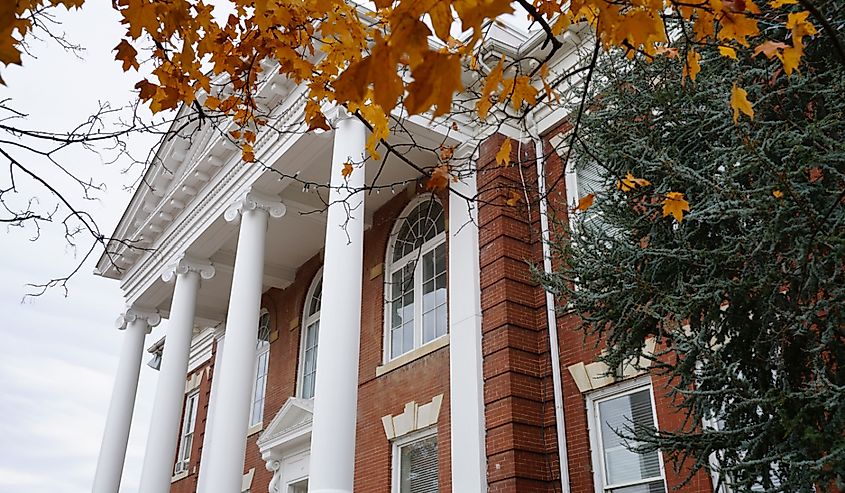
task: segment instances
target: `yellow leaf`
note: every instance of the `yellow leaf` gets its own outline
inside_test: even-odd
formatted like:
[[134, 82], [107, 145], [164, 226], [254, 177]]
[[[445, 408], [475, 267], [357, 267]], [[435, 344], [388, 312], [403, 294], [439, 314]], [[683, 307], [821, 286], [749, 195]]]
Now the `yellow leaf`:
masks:
[[245, 162], [254, 162], [255, 159], [254, 152], [252, 145], [248, 144], [244, 144], [242, 148], [242, 160]]
[[509, 197], [506, 201], [506, 205], [513, 207], [517, 205], [522, 199], [522, 195], [518, 193], [515, 191], [511, 190], [510, 192], [509, 190]]
[[782, 53], [778, 55], [779, 60], [783, 63], [784, 70], [788, 76], [791, 76], [792, 72], [795, 71], [800, 63], [800, 59], [802, 55], [802, 49], [798, 47], [788, 47], [784, 48]]
[[741, 45], [748, 47], [749, 45], [747, 38], [755, 36], [759, 34], [759, 29], [756, 20], [742, 13], [737, 12], [735, 13], [723, 12], [722, 16], [719, 20], [721, 27], [718, 36], [718, 40], [734, 40]]
[[137, 51], [124, 39], [113, 49], [118, 53], [114, 56], [117, 61], [122, 61], [122, 67], [124, 71], [128, 71], [130, 68], [139, 69], [139, 64], [136, 59], [137, 55]]
[[341, 171], [342, 176], [346, 179], [347, 178], [351, 175], [353, 171], [353, 167], [351, 163], [350, 162], [346, 162], [343, 166], [343, 167]]
[[720, 46], [718, 49], [720, 54], [725, 57], [731, 58], [735, 60], [737, 60], [737, 56], [736, 52], [733, 48], [725, 46]]
[[774, 189], [772, 193], [774, 197], [778, 199], [782, 199], [784, 197], [784, 193], [781, 191], [777, 189]]
[[690, 210], [688, 201], [684, 199], [684, 194], [679, 192], [668, 192], [663, 202], [663, 218], [671, 214], [679, 223], [682, 222], [684, 215], [684, 211], [690, 212]]
[[492, 105], [491, 96], [499, 87], [502, 81], [504, 65], [504, 55], [487, 76], [479, 99], [476, 104], [476, 110], [480, 118], [485, 119]]
[[219, 98], [212, 96], [208, 96], [205, 101], [205, 106], [211, 110], [215, 110], [219, 107], [221, 102]]
[[423, 61], [412, 70], [413, 81], [408, 88], [408, 94], [405, 100], [405, 105], [410, 114], [420, 114], [435, 106], [434, 116], [439, 116], [447, 113], [451, 108], [453, 94], [463, 88], [461, 80], [462, 69], [459, 55], [455, 55], [436, 52], [429, 52], [424, 55]]
[[798, 3], [798, 0], [773, 0], [769, 2], [769, 5], [773, 8], [777, 9], [782, 7], [786, 5], [793, 5]]
[[696, 77], [701, 70], [700, 63], [701, 55], [696, 51], [692, 49], [687, 53], [686, 62], [683, 69], [683, 78], [689, 77], [694, 82]]
[[389, 122], [385, 111], [379, 106], [375, 104], [370, 104], [359, 107], [358, 110], [371, 125], [372, 131], [367, 140], [366, 147], [369, 154], [375, 160], [381, 159], [381, 155], [377, 152], [377, 148], [382, 139], [386, 139], [389, 135]]
[[576, 210], [581, 211], [585, 211], [590, 208], [593, 204], [595, 196], [595, 194], [592, 193], [580, 198], [576, 207]]
[[639, 186], [647, 186], [652, 184], [649, 181], [641, 178], [637, 178], [632, 175], [629, 171], [624, 179], [617, 181], [616, 185], [617, 189], [619, 189], [624, 192], [627, 192], [633, 190]]
[[504, 166], [509, 165], [511, 161], [510, 158], [512, 147], [512, 143], [510, 138], [506, 138], [502, 144], [500, 148], [495, 157], [497, 164]]
[[[509, 94], [512, 105], [515, 109], [520, 109], [524, 101], [530, 105], [536, 104], [537, 89], [532, 86], [528, 76], [518, 76], [514, 79], [507, 79], [503, 82], [505, 86], [506, 90]], [[508, 88], [513, 88], [509, 90]]]
[[744, 89], [740, 88], [734, 83], [731, 92], [730, 105], [733, 112], [733, 119], [734, 123], [738, 122], [740, 112], [746, 114], [752, 121], [754, 117], [754, 112], [751, 104], [747, 98], [747, 93]]

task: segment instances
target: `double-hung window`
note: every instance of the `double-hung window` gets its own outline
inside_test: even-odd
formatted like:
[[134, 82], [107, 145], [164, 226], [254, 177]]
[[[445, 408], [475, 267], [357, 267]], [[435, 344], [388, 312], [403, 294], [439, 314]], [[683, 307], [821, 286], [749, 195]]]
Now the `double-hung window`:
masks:
[[268, 373], [270, 337], [270, 316], [268, 311], [262, 311], [259, 321], [259, 327], [256, 348], [256, 356], [255, 377], [250, 412], [249, 426], [254, 427], [260, 425], [263, 420], [263, 413]]
[[198, 407], [199, 393], [196, 391], [187, 396], [185, 402], [183, 420], [177, 459], [177, 462], [174, 469], [174, 473], [178, 474], [187, 471], [189, 465], [194, 434], [196, 423], [196, 415]]
[[319, 334], [322, 282], [322, 273], [318, 272], [314, 279], [306, 297], [306, 301], [303, 316], [303, 328], [301, 342], [299, 380], [299, 397], [309, 399], [314, 397], [317, 356]]
[[447, 264], [444, 209], [436, 199], [431, 198], [423, 201], [412, 203], [396, 224], [388, 254], [388, 266], [386, 281], [386, 360], [394, 359], [447, 334]]
[[431, 429], [399, 439], [393, 443], [393, 493], [439, 493], [438, 447], [436, 429]]
[[596, 493], [666, 493], [666, 488], [662, 460], [658, 451], [654, 450], [646, 452], [636, 450], [639, 443], [631, 438], [634, 433], [650, 429], [656, 429], [657, 423], [651, 386], [648, 380], [638, 379], [607, 388], [588, 396], [588, 414], [593, 454], [596, 488]]

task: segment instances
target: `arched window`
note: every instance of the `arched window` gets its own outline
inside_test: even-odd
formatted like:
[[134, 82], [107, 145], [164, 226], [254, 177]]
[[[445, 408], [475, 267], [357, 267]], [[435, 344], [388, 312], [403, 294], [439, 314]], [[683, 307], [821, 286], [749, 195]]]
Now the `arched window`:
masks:
[[259, 425], [263, 422], [263, 412], [267, 381], [269, 357], [270, 340], [270, 316], [268, 310], [262, 310], [259, 321], [259, 326], [256, 347], [256, 363], [255, 378], [253, 392], [253, 396], [251, 404], [249, 426], [251, 427]]
[[395, 226], [388, 251], [386, 285], [386, 348], [387, 360], [393, 359], [447, 334], [447, 305], [445, 222], [444, 211], [437, 199], [427, 199], [410, 204]]
[[320, 314], [322, 287], [322, 270], [315, 275], [307, 294], [303, 314], [302, 333], [300, 347], [299, 392], [300, 397], [309, 399], [314, 397], [318, 341], [319, 337]]

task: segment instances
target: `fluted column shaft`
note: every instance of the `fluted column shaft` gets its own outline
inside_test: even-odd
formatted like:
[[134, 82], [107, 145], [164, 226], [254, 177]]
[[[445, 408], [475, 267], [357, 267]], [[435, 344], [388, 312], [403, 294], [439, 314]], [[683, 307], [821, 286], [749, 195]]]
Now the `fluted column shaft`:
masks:
[[156, 324], [160, 323], [160, 318], [156, 313], [143, 311], [130, 308], [117, 321], [118, 328], [125, 329], [112, 395], [107, 416], [92, 489], [92, 493], [117, 493], [120, 487], [136, 394], [145, 337]]
[[148, 437], [139, 489], [139, 493], [160, 493], [168, 491], [173, 470], [173, 460], [179, 440], [179, 427], [183, 404], [185, 386], [200, 278], [209, 279], [214, 275], [214, 269], [210, 264], [183, 257], [165, 270], [161, 277], [167, 282], [175, 278], [175, 285], [166, 337]]
[[[351, 493], [353, 486], [354, 472], [361, 309], [364, 215], [364, 168], [363, 164], [366, 133], [362, 122], [343, 114], [336, 124], [331, 171], [331, 183], [325, 245], [325, 263], [323, 271], [320, 347], [318, 351], [310, 465], [309, 493]], [[347, 161], [353, 163], [353, 172], [345, 178], [342, 172]]]

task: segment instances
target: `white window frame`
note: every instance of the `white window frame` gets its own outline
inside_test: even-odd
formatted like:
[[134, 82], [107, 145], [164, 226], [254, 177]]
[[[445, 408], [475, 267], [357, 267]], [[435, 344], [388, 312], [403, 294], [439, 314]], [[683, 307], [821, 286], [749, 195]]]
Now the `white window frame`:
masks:
[[[185, 399], [179, 445], [177, 456], [177, 461], [174, 467], [174, 475], [180, 474], [188, 471], [191, 457], [191, 449], [193, 448], [196, 425], [196, 415], [198, 410], [199, 394], [198, 389], [188, 393]], [[187, 436], [191, 436], [191, 442], [185, 451]], [[187, 451], [187, 456], [184, 455]]]
[[440, 450], [441, 445], [439, 440], [436, 425], [428, 428], [405, 435], [392, 441], [391, 454], [392, 454], [391, 461], [392, 466], [391, 477], [391, 493], [400, 493], [401, 475], [401, 449], [405, 446], [414, 442], [419, 441], [433, 437], [438, 438], [437, 447], [438, 458], [437, 462], [438, 472], [438, 485], [440, 477]]
[[[430, 195], [426, 195], [411, 201], [396, 220], [390, 236], [385, 265], [384, 284], [384, 311], [383, 364], [400, 358], [424, 347], [438, 342], [449, 335], [448, 306], [448, 248], [446, 248], [446, 269], [447, 283], [446, 310], [447, 316], [445, 333], [423, 344], [423, 264], [422, 260], [425, 255], [436, 250], [441, 244], [447, 245], [446, 211], [439, 199]], [[411, 262], [416, 262], [413, 275], [414, 279], [414, 343], [412, 349], [396, 356], [392, 356], [391, 315], [393, 288], [392, 284], [393, 274], [403, 269]], [[427, 241], [418, 249], [394, 262], [393, 255], [396, 245], [396, 240], [401, 229], [410, 214], [418, 206], [433, 199], [440, 205], [444, 215], [444, 231]]]
[[[307, 333], [308, 327], [312, 324], [320, 321], [321, 307], [314, 315], [308, 315], [308, 310], [311, 303], [312, 299], [316, 293], [317, 284], [321, 285], [323, 271], [322, 266], [314, 276], [307, 292], [303, 306], [299, 350], [299, 363], [297, 373], [297, 382], [296, 395], [301, 398], [305, 398], [304, 395], [305, 364]], [[319, 327], [318, 330], [316, 351], [319, 352]], [[316, 358], [315, 360], [315, 379], [316, 377]]]
[[[649, 375], [625, 381], [597, 390], [586, 395], [587, 419], [590, 441], [593, 470], [593, 478], [595, 493], [607, 493], [611, 488], [615, 489], [638, 484], [644, 484], [659, 479], [656, 477], [632, 483], [627, 483], [619, 485], [613, 485], [609, 488], [605, 486], [605, 479], [606, 471], [602, 449], [601, 423], [597, 422], [598, 410], [598, 405], [602, 402], [632, 394], [647, 389], [650, 394], [653, 420], [656, 429], [658, 425], [657, 412], [652, 383]], [[658, 456], [660, 476], [664, 483], [665, 491], [670, 492], [666, 479], [664, 462], [662, 452], [658, 450]]]
[[[260, 348], [256, 348], [256, 352], [253, 370], [253, 386], [251, 394], [249, 417], [249, 426], [248, 433], [251, 434], [261, 429], [263, 422], [263, 408], [261, 411], [261, 419], [257, 422], [253, 423], [252, 418], [256, 401], [256, 396], [258, 377], [258, 366], [261, 356], [267, 354], [268, 366], [267, 374], [265, 376], [265, 384], [262, 390], [263, 393], [261, 401], [262, 408], [266, 397], [267, 379], [269, 376], [269, 357], [270, 345], [268, 340], [268, 344]], [[262, 308], [259, 315], [259, 325], [257, 335], [260, 335], [260, 320], [265, 315], [269, 316], [269, 312], [266, 308]], [[268, 318], [268, 328], [272, 320]]]

